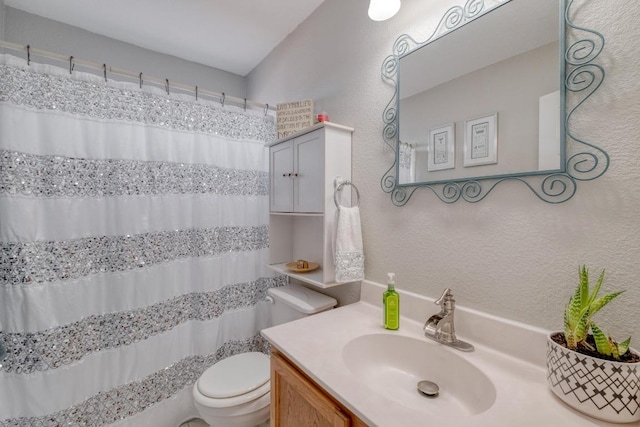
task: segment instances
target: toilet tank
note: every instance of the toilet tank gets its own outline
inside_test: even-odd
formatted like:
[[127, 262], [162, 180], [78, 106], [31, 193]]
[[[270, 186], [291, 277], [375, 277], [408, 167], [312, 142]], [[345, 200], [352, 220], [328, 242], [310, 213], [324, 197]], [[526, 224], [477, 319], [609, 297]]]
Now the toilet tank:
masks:
[[295, 320], [331, 309], [337, 305], [337, 300], [331, 297], [309, 289], [299, 285], [292, 284], [280, 287], [268, 289], [267, 293], [273, 300], [273, 304], [271, 304], [271, 312], [272, 324], [273, 326]]

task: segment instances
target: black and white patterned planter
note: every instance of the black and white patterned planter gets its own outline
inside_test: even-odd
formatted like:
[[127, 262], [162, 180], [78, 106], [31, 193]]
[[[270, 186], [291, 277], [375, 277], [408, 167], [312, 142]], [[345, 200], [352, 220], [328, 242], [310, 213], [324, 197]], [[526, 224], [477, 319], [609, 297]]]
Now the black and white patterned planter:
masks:
[[632, 422], [640, 420], [640, 363], [625, 363], [602, 360], [578, 353], [568, 349], [556, 343], [549, 337], [547, 341], [547, 380], [553, 392], [563, 401], [574, 409], [592, 417], [611, 422], [620, 423]]

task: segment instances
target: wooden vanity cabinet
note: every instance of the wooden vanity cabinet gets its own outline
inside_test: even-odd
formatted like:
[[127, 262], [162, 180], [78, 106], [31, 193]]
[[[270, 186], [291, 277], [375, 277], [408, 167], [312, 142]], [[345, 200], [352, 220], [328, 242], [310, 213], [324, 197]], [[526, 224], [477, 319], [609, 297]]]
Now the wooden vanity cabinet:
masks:
[[338, 402], [274, 348], [272, 348], [271, 359], [271, 427], [366, 427], [365, 423]]

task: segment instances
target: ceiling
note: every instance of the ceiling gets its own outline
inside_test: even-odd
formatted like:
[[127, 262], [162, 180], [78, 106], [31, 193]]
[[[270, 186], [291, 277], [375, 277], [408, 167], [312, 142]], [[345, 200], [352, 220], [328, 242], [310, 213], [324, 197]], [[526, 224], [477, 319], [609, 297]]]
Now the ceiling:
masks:
[[319, 6], [325, 0], [93, 0], [5, 0], [5, 5], [155, 51], [175, 56], [244, 76], [253, 70], [272, 50]]

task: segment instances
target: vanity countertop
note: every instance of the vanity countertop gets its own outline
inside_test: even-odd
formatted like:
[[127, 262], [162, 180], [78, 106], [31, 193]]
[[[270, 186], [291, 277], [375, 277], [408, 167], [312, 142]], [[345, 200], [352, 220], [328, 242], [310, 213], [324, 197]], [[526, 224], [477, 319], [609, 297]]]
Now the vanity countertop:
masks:
[[[262, 335], [335, 398], [370, 426], [391, 427], [423, 426], [427, 424], [445, 422], [448, 427], [469, 426], [578, 426], [582, 427], [613, 425], [584, 416], [571, 409], [556, 398], [547, 385], [545, 367], [510, 355], [474, 341], [459, 333], [457, 337], [471, 342], [476, 347], [474, 352], [464, 353], [424, 338], [421, 323], [406, 317], [401, 317], [400, 329], [396, 331], [385, 330], [382, 326], [382, 311], [380, 307], [365, 301], [359, 302], [295, 321], [263, 330]], [[429, 345], [440, 346], [445, 350], [465, 359], [489, 377], [495, 386], [496, 393], [495, 403], [484, 412], [470, 416], [459, 413], [451, 413], [445, 416], [429, 413], [401, 403], [374, 391], [356, 377], [348, 367], [343, 357], [343, 351], [346, 345], [355, 338], [370, 334], [391, 334], [426, 340]], [[426, 405], [437, 403], [437, 399], [426, 401]]]

